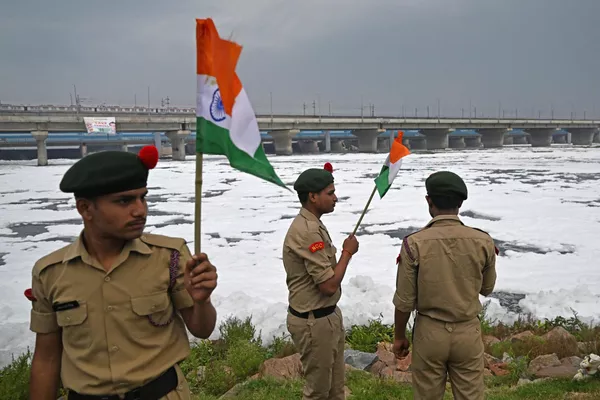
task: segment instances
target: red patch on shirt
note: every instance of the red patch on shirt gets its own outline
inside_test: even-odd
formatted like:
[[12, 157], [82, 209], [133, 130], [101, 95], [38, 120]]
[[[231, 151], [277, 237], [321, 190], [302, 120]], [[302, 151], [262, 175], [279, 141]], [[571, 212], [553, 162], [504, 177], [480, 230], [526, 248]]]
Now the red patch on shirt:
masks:
[[401, 261], [401, 254], [399, 254], [396, 259], [396, 264], [399, 264]]
[[24, 294], [27, 299], [33, 302], [37, 300], [33, 294], [31, 288], [25, 290]]
[[309, 246], [309, 250], [313, 253], [314, 253], [325, 248], [325, 246], [324, 242], [320, 241], [322, 242], [316, 242], [314, 243]]
[[495, 245], [495, 252], [497, 256], [499, 254], [499, 250]]

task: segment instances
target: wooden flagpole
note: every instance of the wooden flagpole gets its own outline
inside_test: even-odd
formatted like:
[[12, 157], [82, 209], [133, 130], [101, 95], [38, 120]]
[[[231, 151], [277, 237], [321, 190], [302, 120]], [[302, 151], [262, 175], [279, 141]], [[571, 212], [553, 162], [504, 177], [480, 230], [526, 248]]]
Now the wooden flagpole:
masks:
[[377, 187], [376, 184], [372, 192], [364, 209], [356, 225], [352, 234], [353, 235], [355, 235], [358, 228], [370, 204], [376, 192]]
[[203, 180], [202, 176], [203, 172], [203, 153], [196, 153], [196, 167], [195, 190], [195, 233], [194, 244], [195, 254], [200, 254], [201, 250], [201, 225], [202, 217], [201, 219], [202, 201], [202, 186]]

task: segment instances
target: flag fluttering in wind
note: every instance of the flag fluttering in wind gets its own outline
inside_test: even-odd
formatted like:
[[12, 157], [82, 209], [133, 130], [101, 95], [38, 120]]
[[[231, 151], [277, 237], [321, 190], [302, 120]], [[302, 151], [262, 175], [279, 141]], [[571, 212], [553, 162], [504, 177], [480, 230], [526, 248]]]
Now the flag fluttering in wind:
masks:
[[355, 234], [376, 192], [378, 192], [381, 199], [385, 195], [391, 186], [401, 167], [402, 162], [402, 158], [410, 154], [409, 149], [402, 144], [403, 132], [399, 130], [398, 137], [392, 142], [392, 146], [387, 158], [379, 174], [375, 180], [375, 185], [364, 209], [356, 225], [352, 234]]
[[269, 162], [263, 150], [258, 123], [249, 99], [235, 71], [242, 47], [234, 42], [220, 38], [212, 19], [196, 19], [197, 71], [197, 106], [196, 153], [201, 154], [225, 155], [232, 167], [288, 189], [278, 176]]
[[410, 154], [409, 149], [402, 144], [403, 132], [399, 130], [398, 134], [393, 143], [389, 154], [381, 170], [379, 176], [374, 180], [381, 199], [385, 195], [391, 186], [401, 167], [402, 163], [402, 158]]

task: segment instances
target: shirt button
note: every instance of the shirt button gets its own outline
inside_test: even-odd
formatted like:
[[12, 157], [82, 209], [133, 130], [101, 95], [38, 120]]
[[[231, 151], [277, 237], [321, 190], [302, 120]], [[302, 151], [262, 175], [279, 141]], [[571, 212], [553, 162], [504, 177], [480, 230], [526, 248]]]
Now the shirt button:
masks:
[[72, 319], [70, 317], [66, 317], [66, 320], [69, 321]]
[[110, 349], [114, 352], [115, 352], [119, 350], [120, 349], [116, 346], [114, 346]]
[[113, 309], [113, 307], [109, 305], [107, 308], [108, 311], [112, 311]]
[[107, 282], [108, 282], [112, 279], [108, 276], [107, 277], [106, 276], [104, 280]]

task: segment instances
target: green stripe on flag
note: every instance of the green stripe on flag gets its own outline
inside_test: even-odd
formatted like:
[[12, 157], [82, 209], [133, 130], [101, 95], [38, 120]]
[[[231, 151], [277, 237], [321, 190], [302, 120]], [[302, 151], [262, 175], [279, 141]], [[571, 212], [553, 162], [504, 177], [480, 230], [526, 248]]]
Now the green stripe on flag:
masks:
[[381, 199], [385, 195], [391, 186], [389, 182], [389, 167], [385, 165], [384, 165], [379, 175], [375, 180], [376, 187]]
[[288, 189], [286, 185], [279, 178], [265, 155], [262, 145], [259, 145], [253, 157], [251, 157], [245, 152], [236, 147], [230, 138], [229, 131], [201, 117], [197, 117], [196, 140], [196, 152], [203, 154], [224, 155], [228, 158], [229, 162], [232, 167]]

